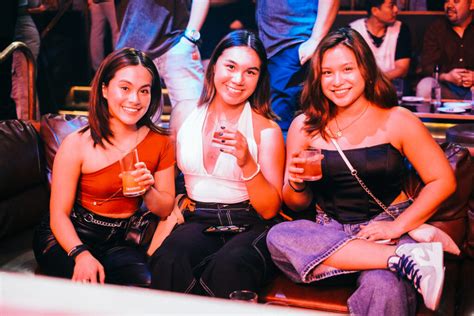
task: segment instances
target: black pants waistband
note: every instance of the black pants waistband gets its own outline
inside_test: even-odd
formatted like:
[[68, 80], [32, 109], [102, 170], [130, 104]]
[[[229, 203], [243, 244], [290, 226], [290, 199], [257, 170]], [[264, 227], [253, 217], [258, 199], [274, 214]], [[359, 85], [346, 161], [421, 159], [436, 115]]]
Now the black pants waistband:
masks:
[[76, 203], [73, 208], [71, 215], [73, 217], [82, 218], [86, 222], [100, 226], [107, 227], [115, 227], [126, 228], [131, 218], [113, 218], [99, 215], [88, 210], [82, 206]]
[[224, 209], [243, 208], [247, 208], [252, 205], [250, 205], [250, 201], [248, 200], [242, 202], [236, 203], [221, 203], [207, 202], [203, 202], [197, 201], [190, 199], [196, 208], [203, 208], [220, 209]]

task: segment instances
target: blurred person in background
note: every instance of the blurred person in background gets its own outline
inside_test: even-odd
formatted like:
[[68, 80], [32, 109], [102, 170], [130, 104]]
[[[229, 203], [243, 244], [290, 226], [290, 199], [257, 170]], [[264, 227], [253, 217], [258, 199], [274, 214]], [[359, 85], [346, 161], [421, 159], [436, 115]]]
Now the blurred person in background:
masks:
[[440, 68], [439, 79], [442, 98], [451, 99], [472, 100], [472, 94], [471, 89], [473, 85], [474, 69], [474, 45], [473, 0], [446, 0], [444, 4], [445, 16], [435, 21], [426, 29], [421, 56], [421, 74], [426, 77], [421, 80], [418, 84], [416, 94], [425, 98], [431, 98], [431, 89], [435, 79], [431, 77], [436, 66]]

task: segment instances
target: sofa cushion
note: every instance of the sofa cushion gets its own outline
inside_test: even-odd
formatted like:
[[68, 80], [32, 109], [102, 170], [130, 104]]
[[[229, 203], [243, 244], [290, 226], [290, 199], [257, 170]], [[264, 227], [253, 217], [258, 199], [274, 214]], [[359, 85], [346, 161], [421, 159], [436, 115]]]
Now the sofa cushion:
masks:
[[0, 163], [0, 241], [9, 236], [14, 235], [34, 226], [48, 209], [49, 205], [49, 192], [44, 169], [44, 161], [42, 158], [42, 150], [37, 132], [31, 124], [20, 120], [0, 121], [0, 124]]
[[[342, 278], [336, 280], [335, 284], [331, 284], [331, 279], [315, 282], [311, 284], [296, 284], [280, 273], [274, 281], [259, 293], [259, 300], [263, 302], [275, 302], [291, 306], [330, 312], [341, 313], [349, 313], [347, 305], [347, 300], [355, 290], [356, 280], [355, 275], [347, 275]], [[455, 293], [457, 288], [461, 263], [457, 261], [447, 261], [445, 264], [445, 281], [440, 305], [436, 313], [429, 310], [424, 306], [422, 297], [419, 294], [417, 315], [454, 315], [456, 306], [456, 297]]]
[[55, 155], [61, 143], [67, 135], [88, 124], [88, 120], [87, 116], [80, 116], [59, 114], [46, 114], [41, 118], [40, 129], [40, 134], [44, 144], [44, 149], [47, 166], [47, 175], [49, 180], [51, 180], [51, 173]]
[[[446, 143], [441, 146], [454, 172], [457, 183], [456, 191], [440, 205], [428, 222], [432, 224], [446, 232], [456, 243], [461, 248], [466, 235], [467, 219], [467, 213], [472, 203], [473, 195], [474, 165], [468, 149], [456, 143]], [[411, 165], [407, 166], [409, 171], [404, 182], [406, 192], [412, 197], [416, 197], [424, 186], [419, 176]]]

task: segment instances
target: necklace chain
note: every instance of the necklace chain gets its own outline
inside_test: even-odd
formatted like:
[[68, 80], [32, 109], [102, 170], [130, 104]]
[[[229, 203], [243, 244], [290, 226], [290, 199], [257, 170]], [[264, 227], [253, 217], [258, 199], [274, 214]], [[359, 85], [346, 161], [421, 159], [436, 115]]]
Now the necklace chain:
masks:
[[368, 103], [365, 108], [361, 113], [359, 116], [358, 116], [352, 121], [347, 125], [345, 127], [341, 128], [340, 127], [337, 120], [337, 116], [334, 117], [335, 122], [338, 130], [335, 133], [336, 138], [339, 138], [343, 136], [343, 134], [342, 132], [351, 126], [356, 122], [364, 115], [368, 108]]
[[[109, 201], [113, 199], [122, 191], [122, 187], [121, 186], [118, 190], [108, 197], [104, 199], [95, 200], [92, 204], [95, 206], [100, 206]], [[114, 144], [113, 143], [112, 147], [122, 154], [124, 154], [128, 153], [128, 152], [121, 149], [117, 146]], [[137, 128], [136, 133], [135, 146], [133, 147], [137, 147], [138, 143], [139, 135], [139, 131]]]
[[[116, 150], [122, 154], [126, 154], [131, 151], [123, 150], [120, 148], [115, 144], [113, 144], [113, 146]], [[133, 148], [132, 149], [136, 147], [138, 144], [139, 134], [139, 130], [137, 127], [136, 133], [135, 144]]]

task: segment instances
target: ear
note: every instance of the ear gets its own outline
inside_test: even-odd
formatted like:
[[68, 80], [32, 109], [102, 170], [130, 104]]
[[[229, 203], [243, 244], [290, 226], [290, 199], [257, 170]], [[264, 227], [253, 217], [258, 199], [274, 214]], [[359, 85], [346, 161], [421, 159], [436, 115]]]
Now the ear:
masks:
[[108, 89], [108, 87], [104, 84], [106, 83], [102, 83], [102, 88], [101, 86], [102, 92], [102, 94], [105, 99], [107, 99]]
[[374, 6], [374, 7], [371, 8], [371, 15], [374, 16], [380, 11], [379, 7]]

